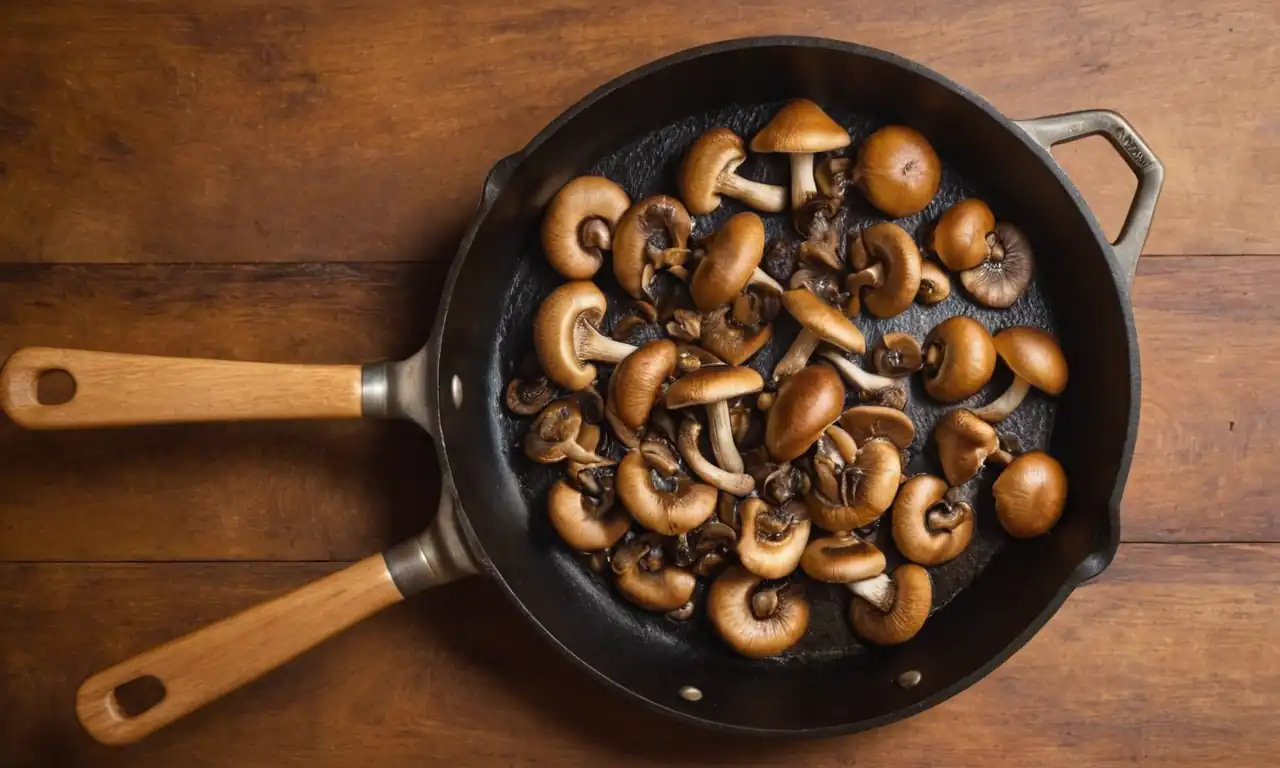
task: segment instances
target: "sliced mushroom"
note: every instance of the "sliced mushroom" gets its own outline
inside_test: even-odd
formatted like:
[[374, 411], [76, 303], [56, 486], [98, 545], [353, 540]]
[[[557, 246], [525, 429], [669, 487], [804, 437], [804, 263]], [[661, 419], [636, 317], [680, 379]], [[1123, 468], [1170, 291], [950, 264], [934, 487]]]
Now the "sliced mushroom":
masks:
[[755, 489], [755, 481], [749, 474], [728, 472], [716, 466], [703, 455], [698, 443], [702, 427], [693, 417], [686, 417], [680, 426], [679, 443], [680, 454], [694, 474], [707, 483], [736, 496], [745, 497]]
[[650, 611], [667, 612], [679, 610], [692, 599], [698, 581], [693, 574], [677, 566], [666, 563], [660, 538], [651, 534], [638, 537], [626, 544], [613, 556], [611, 564], [615, 575], [615, 582], [620, 592], [631, 602]]
[[892, 535], [898, 550], [908, 559], [925, 566], [936, 566], [954, 559], [968, 547], [974, 533], [976, 523], [973, 509], [968, 503], [950, 493], [946, 480], [927, 474], [912, 477], [903, 485], [893, 506], [892, 519]]
[[578, 440], [584, 424], [584, 415], [579, 398], [571, 396], [552, 401], [537, 417], [526, 434], [523, 442], [526, 455], [534, 461], [545, 464], [554, 463], [568, 459], [586, 464], [608, 463], [608, 459], [582, 447]]
[[650, 293], [650, 283], [658, 270], [683, 264], [688, 255], [687, 245], [692, 228], [692, 220], [680, 200], [664, 195], [657, 195], [638, 202], [625, 212], [615, 228], [613, 242], [613, 263], [615, 275], [619, 283], [635, 299], [653, 298]]
[[856, 596], [852, 603], [850, 615], [855, 633], [866, 640], [879, 645], [893, 645], [905, 642], [916, 635], [927, 619], [932, 607], [933, 596], [932, 585], [927, 571], [918, 565], [907, 563], [896, 568], [891, 577], [884, 575], [848, 585]]
[[817, 193], [814, 172], [814, 154], [840, 149], [852, 143], [849, 134], [816, 104], [806, 99], [796, 99], [784, 106], [765, 127], [751, 141], [751, 151], [759, 153], [784, 153], [790, 155], [791, 179], [791, 203], [793, 208], [799, 208]]
[[616, 341], [597, 330], [607, 308], [605, 295], [591, 281], [573, 281], [560, 286], [547, 297], [537, 311], [534, 322], [534, 339], [539, 361], [549, 377], [557, 383], [573, 391], [583, 390], [594, 382], [598, 370], [587, 361], [619, 362], [635, 351], [636, 347]]
[[945, 477], [952, 486], [960, 486], [972, 479], [988, 460], [998, 464], [1008, 464], [1012, 459], [1011, 454], [1001, 448], [994, 428], [967, 409], [956, 409], [943, 416], [935, 426], [934, 437]]
[[995, 367], [996, 351], [991, 335], [978, 321], [966, 316], [953, 316], [939, 323], [925, 338], [922, 374], [925, 388], [929, 395], [944, 403], [958, 402], [975, 394], [991, 379]]
[[960, 272], [974, 268], [989, 257], [988, 237], [994, 235], [995, 219], [989, 207], [981, 199], [969, 198], [957, 202], [940, 217], [931, 235], [930, 248], [950, 271]]
[[549, 205], [541, 228], [541, 242], [549, 263], [557, 271], [568, 280], [587, 280], [593, 277], [603, 264], [603, 251], [611, 249], [614, 227], [631, 204], [629, 196], [621, 187], [609, 179], [598, 176], [584, 176], [573, 179], [558, 192]]
[[690, 282], [690, 293], [697, 308], [703, 312], [709, 312], [733, 300], [750, 284], [757, 284], [780, 294], [782, 287], [759, 268], [764, 249], [765, 237], [763, 222], [756, 213], [742, 212], [730, 218], [706, 245], [705, 253], [699, 261]]
[[782, 506], [773, 506], [753, 496], [740, 503], [738, 510], [741, 528], [737, 544], [737, 552], [742, 565], [756, 575], [769, 579], [781, 579], [796, 569], [808, 540], [810, 522], [802, 504], [790, 502]]
[[588, 552], [608, 549], [618, 542], [630, 528], [631, 520], [625, 510], [614, 504], [613, 494], [609, 493], [603, 498], [592, 497], [569, 485], [565, 480], [561, 479], [551, 486], [548, 496], [548, 515], [553, 526], [562, 539], [572, 548], [579, 551]]
[[804, 454], [839, 416], [843, 407], [845, 391], [838, 375], [829, 366], [806, 366], [784, 381], [767, 413], [765, 443], [769, 454], [776, 462], [788, 462]]
[[787, 188], [749, 180], [740, 176], [735, 172], [748, 157], [742, 139], [727, 128], [714, 128], [701, 136], [685, 156], [679, 176], [680, 193], [690, 212], [696, 215], [710, 214], [720, 207], [722, 194], [742, 201], [756, 210], [776, 213], [785, 210], [788, 198]]
[[924, 136], [910, 127], [899, 125], [888, 125], [876, 131], [863, 142], [852, 178], [875, 207], [894, 218], [901, 218], [920, 212], [930, 204], [940, 186], [941, 164], [936, 153]]
[[[874, 440], [860, 448], [851, 462], [844, 453], [830, 452], [820, 458], [815, 456], [815, 472], [819, 478], [805, 498], [807, 510], [814, 523], [827, 530], [835, 532], [849, 531], [869, 525], [879, 519], [892, 503], [900, 484], [902, 461], [899, 449], [887, 440]], [[828, 495], [832, 485], [839, 491], [835, 497]]]
[[1065, 507], [1068, 488], [1066, 473], [1059, 461], [1039, 450], [1026, 453], [1013, 460], [1001, 473], [993, 485], [997, 518], [1005, 530], [1016, 538], [1022, 539], [1034, 537], [1048, 532], [1059, 520]]
[[850, 242], [850, 261], [856, 271], [847, 278], [846, 283], [850, 298], [846, 313], [852, 317], [857, 315], [863, 303], [872, 314], [883, 319], [899, 315], [911, 306], [920, 288], [921, 274], [921, 256], [913, 239], [903, 228], [892, 222], [884, 222], [872, 226], [853, 236]]
[[935, 306], [950, 297], [952, 291], [950, 279], [944, 270], [931, 260], [921, 260], [921, 281], [916, 297], [916, 301], [925, 306]]
[[629, 429], [638, 430], [648, 421], [650, 411], [661, 396], [668, 380], [675, 371], [677, 352], [675, 343], [666, 338], [648, 343], [622, 361], [617, 367], [609, 381], [607, 406]]
[[886, 566], [885, 556], [872, 544], [849, 532], [840, 532], [831, 536], [812, 540], [806, 547], [801, 559], [801, 567], [807, 575], [818, 581], [841, 584], [866, 580], [882, 574]]
[[995, 225], [995, 231], [987, 235], [987, 254], [985, 259], [976, 266], [960, 273], [961, 281], [967, 291], [980, 303], [993, 308], [1002, 309], [1011, 306], [1025, 291], [1030, 282], [1034, 266], [1034, 254], [1028, 238], [1014, 225], [1003, 222]]
[[864, 370], [834, 350], [821, 350], [819, 355], [832, 364], [845, 379], [859, 390], [861, 399], [865, 401], [873, 400], [888, 407], [904, 410], [907, 400], [907, 388], [906, 380], [877, 375]]
[[1057, 396], [1065, 389], [1068, 377], [1067, 363], [1057, 341], [1050, 335], [1036, 328], [1021, 326], [1003, 329], [996, 334], [993, 340], [995, 350], [1014, 375], [1011, 385], [1000, 397], [983, 407], [973, 410], [974, 414], [988, 422], [997, 423], [1008, 417], [1023, 401], [1032, 386], [1052, 396]]
[[533, 415], [542, 410], [551, 400], [554, 396], [554, 390], [545, 376], [540, 376], [532, 379], [513, 378], [508, 384], [505, 394], [505, 401], [509, 410], [520, 415]]
[[712, 583], [707, 600], [708, 615], [718, 634], [741, 655], [754, 659], [761, 659], [779, 655], [795, 645], [804, 635], [808, 627], [810, 608], [799, 583], [767, 582], [737, 565], [728, 569]]
[[923, 363], [923, 354], [920, 344], [909, 333], [891, 332], [884, 335], [873, 348], [872, 353], [873, 366], [879, 374], [893, 378], [905, 377], [919, 370]]
[[767, 323], [756, 329], [746, 328], [730, 320], [731, 307], [725, 306], [705, 315], [702, 320], [700, 342], [706, 349], [725, 362], [734, 365], [741, 365], [763, 348], [773, 336], [773, 325]]
[[734, 443], [729, 415], [728, 400], [761, 391], [764, 380], [754, 369], [738, 366], [715, 366], [701, 368], [677, 380], [667, 389], [666, 404], [669, 410], [704, 405], [707, 409], [711, 441], [717, 464], [728, 472], [740, 474], [744, 468], [742, 459]]
[[906, 414], [896, 409], [874, 406], [856, 406], [845, 411], [840, 417], [840, 425], [854, 441], [860, 450], [873, 440], [885, 440], [899, 449], [907, 449], [912, 443], [915, 436], [914, 424]]
[[789, 290], [782, 294], [782, 304], [800, 324], [803, 328], [774, 369], [773, 380], [781, 381], [803, 369], [819, 344], [825, 341], [843, 350], [857, 354], [865, 352], [865, 340], [860, 330], [837, 309], [827, 304], [810, 291], [802, 288]]
[[694, 529], [708, 519], [715, 510], [717, 491], [712, 486], [694, 482], [680, 471], [673, 455], [656, 450], [651, 442], [645, 442], [642, 448], [628, 452], [619, 463], [616, 480], [616, 492], [619, 499], [637, 522], [652, 531], [666, 535], [677, 535]]

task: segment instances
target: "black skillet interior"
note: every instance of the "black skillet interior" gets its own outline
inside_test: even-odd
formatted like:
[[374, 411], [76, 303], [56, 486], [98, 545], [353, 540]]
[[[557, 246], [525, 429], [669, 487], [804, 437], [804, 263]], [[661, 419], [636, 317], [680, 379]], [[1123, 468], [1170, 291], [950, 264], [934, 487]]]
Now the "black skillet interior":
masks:
[[[984, 102], [940, 77], [905, 60], [858, 46], [811, 39], [770, 39], [727, 43], [672, 57], [602, 88], [536, 138], [482, 218], [457, 274], [442, 335], [439, 380], [458, 376], [467, 395], [461, 408], [441, 407], [441, 438], [462, 508], [494, 571], [521, 607], [559, 646], [607, 680], [656, 706], [705, 724], [756, 731], [825, 732], [869, 728], [929, 707], [981, 677], [1020, 646], [1055, 611], [1082, 573], [1106, 567], [1119, 536], [1113, 510], [1127, 472], [1136, 416], [1136, 346], [1125, 293], [1098, 228], [1061, 172]], [[931, 310], [918, 306], [889, 321], [859, 320], [870, 344], [889, 330], [907, 330], [919, 339], [946, 315], [971, 314], [993, 331], [1010, 325], [1036, 325], [1058, 335], [1071, 366], [1071, 385], [1056, 403], [1037, 393], [1003, 426], [1029, 447], [1045, 447], [1065, 464], [1071, 483], [1068, 510], [1051, 536], [1007, 544], [991, 511], [988, 476], [981, 481], [980, 534], [965, 556], [932, 571], [939, 609], [911, 643], [883, 650], [858, 645], [847, 624], [848, 595], [839, 588], [811, 588], [814, 612], [808, 637], [778, 661], [752, 662], [733, 655], [700, 619], [681, 626], [630, 607], [561, 543], [545, 521], [545, 491], [560, 471], [526, 461], [517, 446], [529, 420], [512, 417], [499, 406], [503, 384], [531, 345], [530, 324], [539, 301], [561, 281], [547, 266], [537, 243], [541, 210], [569, 178], [591, 171], [616, 179], [636, 199], [659, 192], [675, 194], [674, 172], [684, 151], [703, 130], [722, 124], [749, 138], [784, 100], [798, 96], [811, 97], [851, 131], [856, 144], [879, 125], [901, 121], [924, 132], [944, 160], [943, 190], [925, 212], [900, 222], [921, 241], [938, 215], [961, 196], [976, 195], [990, 202], [998, 218], [1022, 225], [1038, 251], [1037, 277], [1028, 293], [1009, 311], [989, 311], [971, 303], [957, 284], [952, 298]], [[938, 471], [928, 435], [943, 409], [929, 400], [915, 383], [909, 412], [919, 429], [909, 471]], [[739, 171], [750, 177], [786, 183], [784, 159], [755, 156]], [[772, 348], [752, 362], [766, 372], [796, 331], [785, 319]], [[876, 219], [876, 213], [850, 193], [848, 221], [852, 231]], [[729, 200], [725, 208], [696, 222], [695, 234], [707, 234], [741, 207]], [[624, 297], [605, 269], [597, 279], [613, 302]], [[985, 401], [1009, 383], [1004, 370], [974, 401]], [[921, 672], [921, 683], [909, 690], [894, 683], [907, 669]], [[677, 694], [687, 684], [703, 690], [703, 700], [689, 703]], [[783, 234], [784, 220], [767, 216], [770, 237]], [[887, 530], [876, 542], [893, 554]]]

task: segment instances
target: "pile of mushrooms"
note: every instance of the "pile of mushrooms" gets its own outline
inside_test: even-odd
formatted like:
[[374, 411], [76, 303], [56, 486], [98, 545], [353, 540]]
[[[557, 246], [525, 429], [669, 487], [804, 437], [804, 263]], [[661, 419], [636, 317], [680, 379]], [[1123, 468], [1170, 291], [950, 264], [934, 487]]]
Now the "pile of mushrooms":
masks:
[[[810, 620], [807, 586], [814, 582], [847, 586], [851, 628], [860, 639], [882, 646], [906, 642], [920, 631], [934, 607], [930, 571], [963, 554], [977, 530], [973, 480], [989, 465], [1000, 469], [992, 489], [997, 520], [1016, 539], [1051, 530], [1065, 508], [1067, 484], [1063, 466], [1042, 450], [1027, 451], [995, 430], [1034, 390], [1055, 397], [1066, 387], [1067, 365], [1055, 339], [1034, 327], [1009, 327], [994, 333], [963, 313], [946, 319], [921, 339], [888, 332], [869, 348], [858, 322], [863, 310], [884, 319], [949, 300], [952, 271], [975, 302], [998, 308], [1012, 306], [1030, 282], [1034, 259], [1027, 236], [976, 199], [964, 199], [937, 218], [923, 252], [909, 232], [890, 219], [845, 236], [842, 225], [846, 194], [855, 191], [891, 219], [919, 214], [936, 198], [942, 165], [926, 138], [907, 126], [887, 125], [865, 139], [852, 158], [843, 154], [853, 137], [816, 104], [802, 98], [787, 104], [748, 143], [726, 127], [714, 128], [691, 145], [678, 172], [678, 198], [660, 194], [636, 201], [616, 183], [595, 175], [573, 179], [551, 200], [542, 223], [542, 243], [549, 263], [566, 281], [543, 299], [532, 324], [537, 366], [527, 364], [504, 390], [507, 408], [532, 419], [522, 443], [529, 460], [565, 466], [547, 494], [547, 519], [566, 545], [589, 556], [627, 602], [683, 622], [702, 609], [727, 645], [750, 659], [778, 656], [802, 640]], [[1006, 392], [985, 405], [949, 411], [932, 432], [943, 476], [905, 474], [910, 450], [919, 450], [916, 428], [906, 411], [913, 375], [931, 398], [950, 405], [974, 397], [989, 383], [1001, 362], [1013, 376]], [[728, 196], [763, 214], [786, 214], [796, 234], [769, 242], [759, 213], [739, 211], [714, 232], [695, 233], [696, 219], [718, 210]], [[775, 186], [738, 175], [750, 152], [786, 154], [791, 184]], [[606, 328], [610, 300], [593, 281], [608, 260], [625, 297], [623, 318]], [[771, 371], [752, 361], [775, 335], [775, 322], [797, 332]], [[887, 516], [896, 554], [887, 558], [868, 533]]]

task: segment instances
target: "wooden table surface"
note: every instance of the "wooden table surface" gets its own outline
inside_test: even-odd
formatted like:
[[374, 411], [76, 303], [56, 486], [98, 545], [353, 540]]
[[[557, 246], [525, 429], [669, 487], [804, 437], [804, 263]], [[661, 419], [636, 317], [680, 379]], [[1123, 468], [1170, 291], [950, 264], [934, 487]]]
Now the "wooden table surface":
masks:
[[[1280, 61], [1275, 0], [1069, 0], [762, 3], [746, 0], [689, 3], [550, 0], [449, 2], [324, 0], [286, 5], [266, 0], [55, 0], [5, 3], [0, 22], [0, 359], [25, 344], [300, 362], [357, 362], [410, 353], [424, 339], [447, 264], [488, 167], [593, 87], [655, 57], [721, 37], [796, 32], [855, 40], [910, 56], [975, 89], [1012, 117], [1109, 106], [1131, 118], [1166, 164], [1168, 181], [1132, 294], [1143, 354], [1143, 421], [1124, 508], [1124, 547], [1102, 579], [1079, 591], [1025, 650], [969, 691], [919, 717], [869, 734], [800, 744], [730, 740], [664, 722], [573, 672], [483, 580], [464, 581], [388, 611], [263, 680], [128, 750], [95, 746], [74, 722], [73, 691], [89, 673], [359, 559], [423, 527], [439, 488], [432, 445], [416, 428], [392, 423], [236, 425], [34, 434], [0, 419], [0, 765], [61, 766], [504, 764], [1110, 765], [1278, 765], [1280, 757], [1280, 302]], [[1057, 153], [1110, 233], [1116, 232], [1134, 182], [1100, 139]]]

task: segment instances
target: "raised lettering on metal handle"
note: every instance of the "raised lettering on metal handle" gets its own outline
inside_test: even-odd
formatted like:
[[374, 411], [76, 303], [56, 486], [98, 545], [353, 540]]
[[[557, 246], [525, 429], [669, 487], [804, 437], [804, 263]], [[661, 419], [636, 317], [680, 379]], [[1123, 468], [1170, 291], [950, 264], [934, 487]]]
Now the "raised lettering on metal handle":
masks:
[[1137, 188], [1119, 235], [1112, 245], [1114, 253], [1123, 275], [1131, 284], [1144, 243], [1147, 238], [1164, 178], [1164, 167], [1132, 125], [1117, 113], [1107, 110], [1089, 110], [1014, 122], [1034, 141], [1047, 150], [1056, 145], [1095, 135], [1104, 135], [1116, 149], [1137, 177]]

